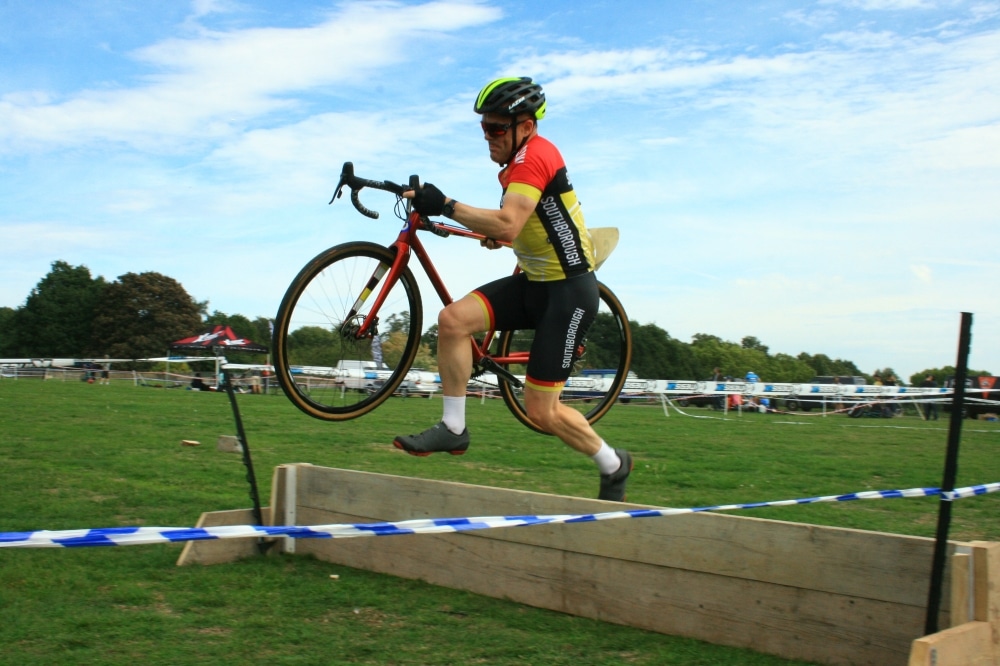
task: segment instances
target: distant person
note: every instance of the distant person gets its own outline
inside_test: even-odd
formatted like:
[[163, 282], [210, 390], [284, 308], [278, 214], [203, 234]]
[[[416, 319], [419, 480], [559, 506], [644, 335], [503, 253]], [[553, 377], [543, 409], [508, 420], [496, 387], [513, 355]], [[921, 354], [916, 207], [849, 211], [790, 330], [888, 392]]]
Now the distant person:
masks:
[[[713, 383], [712, 390], [714, 391], [718, 390], [718, 384], [725, 381], [725, 377], [723, 376], [719, 367], [714, 367], [711, 377], [708, 379]], [[713, 408], [720, 411], [725, 409], [725, 395], [722, 393], [718, 393], [713, 396]]]
[[200, 373], [196, 373], [195, 377], [191, 381], [189, 389], [199, 391], [206, 391], [210, 390], [208, 386], [204, 383]]
[[100, 378], [100, 384], [110, 384], [110, 362], [106, 362], [102, 364], [102, 368]]
[[745, 377], [745, 381], [749, 383], [757, 383], [760, 381], [759, 376], [752, 370], [747, 372]]
[[[938, 420], [939, 416], [939, 406], [935, 398], [933, 401], [925, 403], [925, 420]], [[935, 388], [938, 386], [933, 375], [927, 375], [921, 386]]]
[[[835, 409], [838, 411], [842, 411], [844, 408], [844, 403], [839, 400], [841, 393], [840, 394], [841, 389], [837, 387], [837, 400], [835, 403]], [[837, 385], [841, 385], [840, 376], [833, 376], [833, 383]]]
[[[889, 417], [901, 415], [901, 408], [895, 398], [896, 394], [894, 393], [888, 402], [883, 405], [883, 410]], [[887, 386], [894, 387], [898, 385], [898, 381], [895, 375], [890, 373], [884, 380], [884, 385]]]

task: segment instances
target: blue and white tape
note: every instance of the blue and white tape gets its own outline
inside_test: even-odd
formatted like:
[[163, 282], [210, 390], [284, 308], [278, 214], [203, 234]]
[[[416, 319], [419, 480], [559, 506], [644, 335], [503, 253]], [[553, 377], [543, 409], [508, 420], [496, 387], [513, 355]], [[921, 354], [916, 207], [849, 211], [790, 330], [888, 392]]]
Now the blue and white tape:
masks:
[[867, 491], [847, 494], [753, 503], [684, 508], [641, 509], [588, 514], [466, 517], [408, 520], [395, 522], [301, 526], [226, 526], [199, 528], [159, 527], [120, 527], [112, 528], [0, 533], [0, 547], [40, 548], [45, 547], [73, 548], [78, 547], [136, 545], [239, 538], [346, 538], [411, 534], [452, 533], [506, 527], [519, 527], [544, 524], [581, 523], [615, 519], [659, 517], [714, 511], [723, 511], [845, 501], [939, 496], [946, 501], [976, 496], [1000, 491], [1000, 482], [961, 488], [948, 492], [935, 488], [915, 488], [904, 490]]

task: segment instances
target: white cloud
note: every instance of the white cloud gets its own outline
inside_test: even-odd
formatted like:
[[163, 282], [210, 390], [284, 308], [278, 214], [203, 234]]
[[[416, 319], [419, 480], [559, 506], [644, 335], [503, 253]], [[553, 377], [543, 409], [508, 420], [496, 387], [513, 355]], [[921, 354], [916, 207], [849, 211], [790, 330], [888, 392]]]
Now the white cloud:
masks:
[[930, 284], [933, 279], [933, 272], [930, 266], [920, 264], [913, 264], [910, 268], [919, 281], [926, 284]]
[[926, 10], [935, 8], [940, 2], [940, 0], [830, 0], [821, 0], [820, 4], [829, 5], [835, 5], [853, 9], [858, 9], [866, 11], [886, 11], [920, 9]]
[[[318, 25], [304, 28], [256, 28], [223, 32], [204, 31], [196, 37], [167, 39], [135, 51], [132, 56], [151, 70], [139, 87], [83, 90], [60, 99], [43, 92], [17, 93], [0, 99], [0, 147], [66, 146], [109, 141], [157, 151], [185, 150], [199, 142], [233, 135], [279, 111], [307, 114], [305, 94], [325, 94], [336, 98], [342, 91], [337, 86], [349, 87], [408, 58], [408, 47], [435, 34], [474, 27], [498, 19], [498, 10], [477, 4], [436, 2], [411, 7], [391, 2], [350, 3]], [[213, 3], [197, 6], [199, 12], [215, 11]]]

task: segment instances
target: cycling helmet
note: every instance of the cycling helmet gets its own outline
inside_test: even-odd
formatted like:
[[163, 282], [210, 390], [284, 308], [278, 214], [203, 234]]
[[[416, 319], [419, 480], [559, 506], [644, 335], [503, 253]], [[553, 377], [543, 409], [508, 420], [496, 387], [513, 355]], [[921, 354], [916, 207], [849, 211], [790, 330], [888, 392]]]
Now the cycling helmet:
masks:
[[474, 105], [475, 112], [479, 114], [493, 113], [514, 116], [525, 113], [532, 114], [535, 120], [540, 120], [545, 116], [546, 108], [546, 99], [541, 87], [528, 77], [509, 77], [497, 79], [486, 85], [479, 94]]

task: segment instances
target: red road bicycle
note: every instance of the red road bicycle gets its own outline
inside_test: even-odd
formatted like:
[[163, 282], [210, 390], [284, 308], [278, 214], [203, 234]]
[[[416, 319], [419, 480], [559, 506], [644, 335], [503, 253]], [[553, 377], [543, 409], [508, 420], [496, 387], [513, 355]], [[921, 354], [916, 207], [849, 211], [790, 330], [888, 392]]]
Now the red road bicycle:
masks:
[[[417, 233], [425, 230], [442, 237], [455, 236], [483, 241], [485, 237], [462, 227], [432, 221], [414, 211], [402, 193], [419, 185], [419, 177], [411, 176], [409, 188], [389, 181], [368, 180], [355, 175], [352, 163], [344, 164], [331, 204], [349, 187], [351, 202], [360, 213], [375, 220], [380, 214], [362, 205], [358, 192], [367, 187], [396, 195], [395, 214], [405, 222], [395, 241], [389, 247], [359, 240], [337, 245], [318, 255], [301, 270], [285, 293], [274, 323], [273, 344], [275, 373], [286, 395], [300, 410], [315, 418], [333, 421], [352, 419], [370, 412], [391, 396], [408, 375], [421, 343], [423, 305], [416, 280], [408, 264], [414, 254], [444, 305], [453, 301]], [[599, 282], [600, 310], [586, 338], [578, 343], [573, 374], [560, 398], [584, 413], [589, 422], [596, 422], [614, 405], [626, 380], [632, 352], [632, 337], [626, 313], [615, 295]], [[536, 431], [545, 433], [528, 418], [523, 401], [523, 380], [534, 330], [488, 331], [481, 337], [472, 339], [475, 378], [481, 385], [494, 386], [515, 418]], [[369, 366], [364, 379], [336, 367], [342, 365]]]

